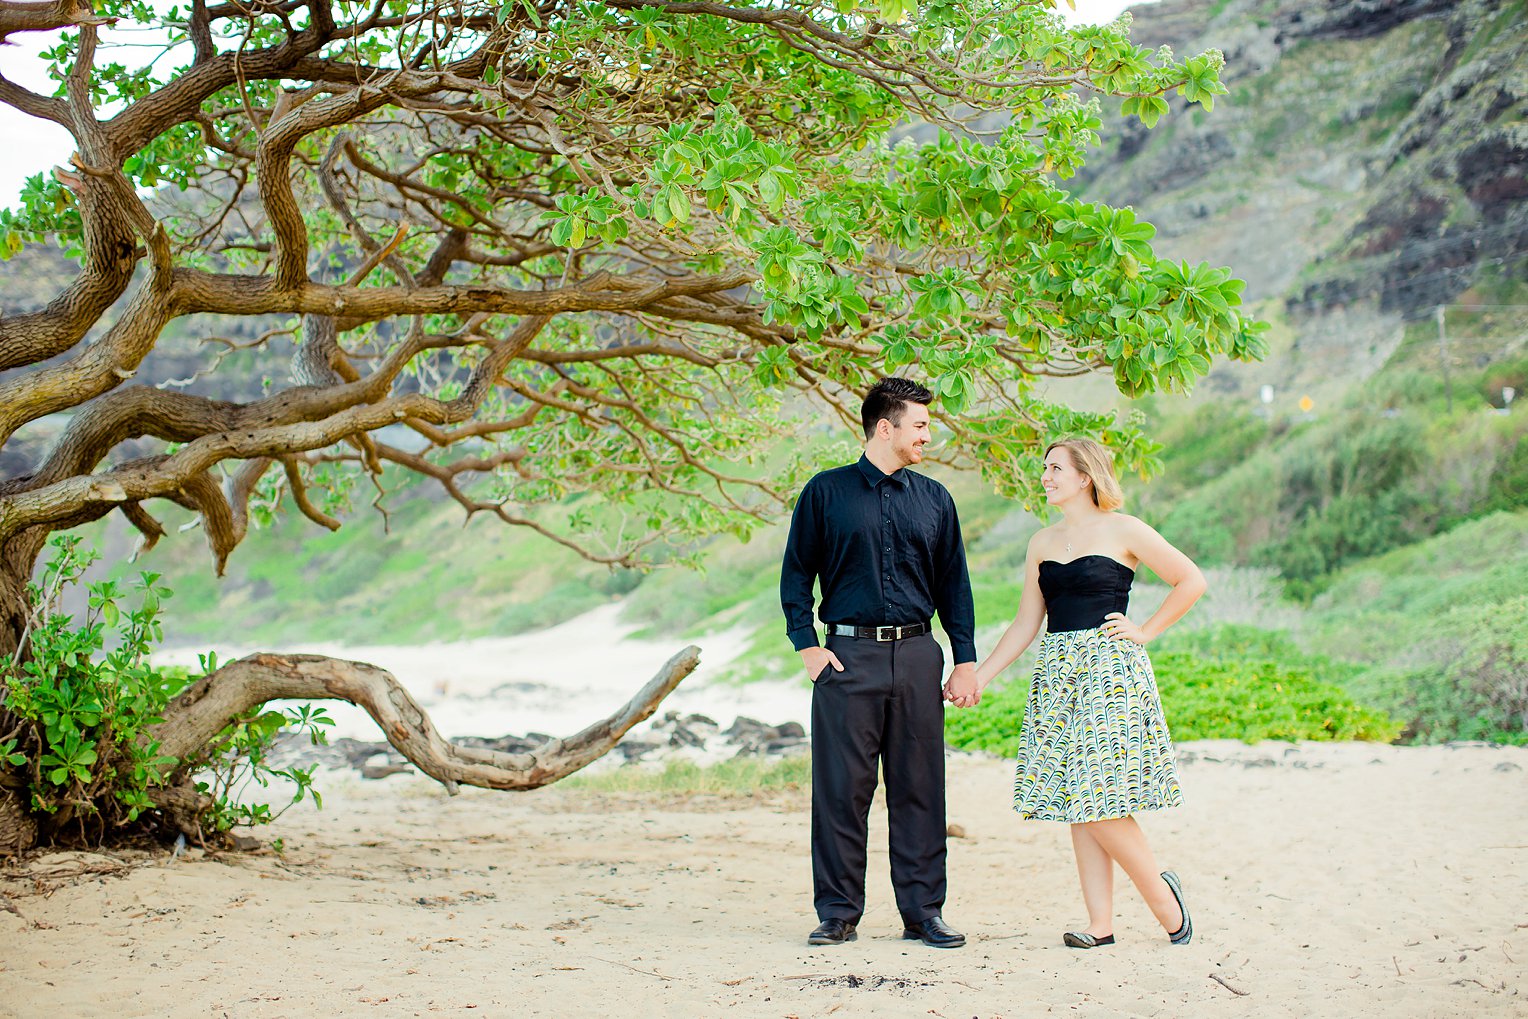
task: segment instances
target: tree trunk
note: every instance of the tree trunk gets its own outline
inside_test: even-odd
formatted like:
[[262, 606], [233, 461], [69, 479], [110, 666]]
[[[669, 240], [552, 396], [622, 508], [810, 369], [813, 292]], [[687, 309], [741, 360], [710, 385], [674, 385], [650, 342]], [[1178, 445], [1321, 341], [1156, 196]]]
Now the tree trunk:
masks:
[[[0, 547], [0, 659], [16, 654], [30, 610], [26, 589], [42, 542], [34, 532], [25, 532]], [[0, 857], [16, 854], [32, 847], [36, 843], [38, 828], [30, 813], [30, 802], [24, 773], [0, 763]], [[5, 707], [0, 695], [0, 742], [11, 737], [17, 728], [16, 719]], [[5, 675], [0, 672], [0, 694], [4, 693]]]

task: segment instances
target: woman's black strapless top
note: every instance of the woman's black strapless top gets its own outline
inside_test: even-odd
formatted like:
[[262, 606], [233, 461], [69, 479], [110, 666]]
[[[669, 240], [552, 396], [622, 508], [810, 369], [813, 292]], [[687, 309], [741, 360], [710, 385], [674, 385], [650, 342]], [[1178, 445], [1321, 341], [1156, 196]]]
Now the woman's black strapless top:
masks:
[[1049, 560], [1042, 561], [1039, 568], [1039, 584], [1046, 604], [1049, 632], [1091, 629], [1101, 626], [1109, 612], [1125, 613], [1135, 572], [1110, 556], [1094, 554], [1083, 556], [1065, 563]]

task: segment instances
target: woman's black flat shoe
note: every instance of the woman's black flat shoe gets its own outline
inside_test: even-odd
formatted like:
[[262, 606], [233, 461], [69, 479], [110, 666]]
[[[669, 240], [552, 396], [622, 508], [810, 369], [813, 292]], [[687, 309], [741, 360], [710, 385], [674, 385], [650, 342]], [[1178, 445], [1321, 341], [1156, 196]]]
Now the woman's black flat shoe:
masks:
[[1090, 949], [1096, 947], [1115, 944], [1115, 938], [1112, 934], [1101, 937], [1096, 937], [1087, 933], [1077, 932], [1065, 932], [1063, 938], [1064, 944], [1069, 947], [1083, 949]]
[[1183, 899], [1180, 880], [1173, 871], [1165, 871], [1160, 875], [1173, 893], [1181, 911], [1182, 921], [1180, 928], [1175, 932], [1168, 933], [1171, 944], [1180, 945], [1190, 944], [1193, 932], [1193, 928], [1191, 918]]

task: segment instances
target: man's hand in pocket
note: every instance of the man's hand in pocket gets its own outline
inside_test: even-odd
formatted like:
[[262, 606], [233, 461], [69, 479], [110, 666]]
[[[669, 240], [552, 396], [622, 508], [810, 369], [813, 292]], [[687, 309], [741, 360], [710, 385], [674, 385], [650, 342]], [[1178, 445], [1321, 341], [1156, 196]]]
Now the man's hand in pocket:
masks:
[[809, 678], [815, 683], [830, 664], [835, 671], [844, 672], [844, 667], [838, 658], [829, 650], [819, 646], [802, 649], [800, 653]]

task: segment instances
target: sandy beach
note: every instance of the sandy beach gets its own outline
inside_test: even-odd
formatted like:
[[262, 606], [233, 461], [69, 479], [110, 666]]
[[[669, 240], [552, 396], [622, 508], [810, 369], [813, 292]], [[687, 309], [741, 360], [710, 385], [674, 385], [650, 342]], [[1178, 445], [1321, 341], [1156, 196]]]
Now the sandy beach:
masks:
[[520, 795], [469, 789], [454, 798], [417, 774], [366, 782], [350, 772], [326, 774], [324, 810], [294, 809], [260, 836], [284, 839], [284, 853], [134, 857], [52, 853], [0, 872], [0, 1012], [8, 1016], [409, 1016], [445, 1013], [551, 1016], [875, 1016], [1008, 1017], [1057, 1014], [1140, 1016], [1528, 1016], [1528, 749], [1214, 742], [1182, 745], [1187, 806], [1145, 819], [1162, 861], [1182, 874], [1198, 932], [1190, 947], [1170, 947], [1136, 897], [1120, 894], [1119, 945], [1086, 953], [1061, 947], [1060, 933], [1083, 919], [1063, 826], [1021, 821], [1008, 809], [1009, 763], [975, 756], [950, 760], [950, 821], [966, 834], [950, 840], [950, 921], [971, 936], [966, 949], [945, 952], [902, 940], [886, 873], [884, 807], [873, 810], [868, 911], [856, 944], [810, 949], [809, 807], [804, 790], [753, 797], [683, 797], [551, 789]]

